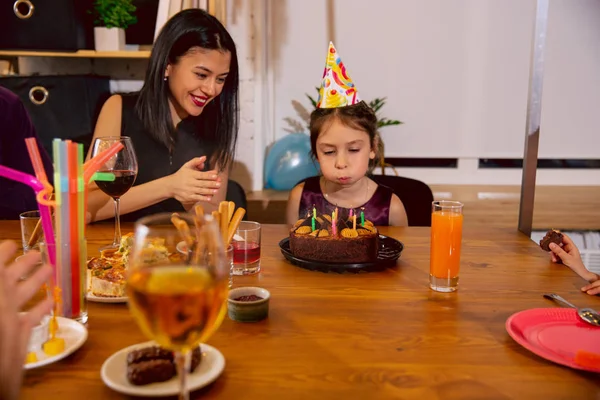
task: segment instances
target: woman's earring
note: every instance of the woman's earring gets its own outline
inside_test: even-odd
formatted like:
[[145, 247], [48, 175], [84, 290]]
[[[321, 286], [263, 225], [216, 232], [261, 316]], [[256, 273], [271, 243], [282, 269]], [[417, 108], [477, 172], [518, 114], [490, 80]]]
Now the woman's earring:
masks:
[[165, 83], [166, 82], [168, 78], [166, 75], [164, 78]]

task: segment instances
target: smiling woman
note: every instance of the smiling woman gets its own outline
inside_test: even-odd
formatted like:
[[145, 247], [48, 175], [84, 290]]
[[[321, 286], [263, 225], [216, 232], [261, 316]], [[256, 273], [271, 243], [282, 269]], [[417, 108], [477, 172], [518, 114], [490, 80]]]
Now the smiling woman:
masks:
[[[120, 207], [122, 219], [131, 221], [154, 213], [185, 211], [200, 201], [208, 212], [217, 208], [219, 203], [225, 198], [229, 168], [233, 159], [238, 130], [238, 95], [239, 79], [236, 47], [230, 35], [217, 19], [200, 9], [189, 9], [176, 14], [165, 24], [153, 47], [143, 87], [140, 92], [112, 96], [103, 106], [93, 137], [114, 136], [130, 136], [138, 159], [138, 173], [135, 184], [121, 199]], [[114, 217], [114, 211], [109, 197], [100, 191], [94, 183], [90, 183], [88, 207], [94, 221]]]

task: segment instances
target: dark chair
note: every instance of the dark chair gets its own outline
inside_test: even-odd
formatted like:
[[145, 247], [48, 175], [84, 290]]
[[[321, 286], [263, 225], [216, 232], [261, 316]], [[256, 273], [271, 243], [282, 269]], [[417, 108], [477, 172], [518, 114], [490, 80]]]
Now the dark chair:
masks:
[[246, 210], [246, 214], [244, 216], [243, 220], [247, 220], [248, 214], [247, 215], [248, 208], [246, 194], [244, 190], [241, 185], [237, 182], [232, 180], [228, 180], [226, 195], [226, 201], [233, 201], [236, 206], [236, 210], [239, 206]]
[[[433, 198], [433, 194], [428, 185], [423, 182], [414, 179], [396, 176], [382, 175], [369, 175], [370, 178], [377, 183], [391, 188], [395, 194], [399, 197], [403, 204], [408, 218], [408, 226], [431, 226], [431, 210]], [[298, 182], [298, 184], [304, 182], [308, 177]]]
[[433, 198], [433, 194], [428, 185], [421, 181], [404, 177], [385, 175], [371, 175], [370, 177], [377, 183], [391, 188], [400, 199], [404, 205], [408, 219], [409, 226], [431, 226], [431, 210]]

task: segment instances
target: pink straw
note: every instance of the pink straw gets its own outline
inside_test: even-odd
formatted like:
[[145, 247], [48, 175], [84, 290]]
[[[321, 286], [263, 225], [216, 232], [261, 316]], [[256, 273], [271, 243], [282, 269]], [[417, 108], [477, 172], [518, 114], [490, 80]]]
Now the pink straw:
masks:
[[39, 151], [35, 137], [25, 138], [26, 145], [37, 179], [41, 181], [41, 182], [48, 181], [47, 177]]
[[[54, 276], [56, 276], [56, 265], [55, 242], [52, 224], [52, 219], [50, 210], [48, 206], [38, 203], [44, 236], [48, 251], [49, 260], [54, 272]], [[28, 174], [0, 165], [0, 175], [12, 180], [20, 182], [31, 187], [37, 195], [38, 194], [45, 189], [44, 185], [36, 178]]]

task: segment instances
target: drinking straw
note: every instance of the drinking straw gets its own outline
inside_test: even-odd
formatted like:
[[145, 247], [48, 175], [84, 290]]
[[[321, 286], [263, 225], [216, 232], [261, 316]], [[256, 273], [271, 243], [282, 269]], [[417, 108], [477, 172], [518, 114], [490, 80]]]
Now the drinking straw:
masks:
[[78, 218], [79, 217], [78, 210], [79, 205], [78, 196], [78, 164], [77, 143], [66, 141], [67, 158], [68, 166], [68, 185], [69, 209], [68, 213], [69, 219], [70, 231], [68, 243], [70, 247], [70, 264], [68, 264], [72, 276], [71, 283], [71, 296], [72, 316], [77, 316], [80, 311], [80, 292], [79, 243], [79, 236], [78, 231], [79, 227]]
[[[79, 256], [80, 300], [80, 310], [84, 310], [84, 302], [86, 290], [86, 281], [85, 277], [87, 272], [86, 260], [87, 256], [87, 244], [85, 238], [85, 211], [84, 194], [86, 185], [83, 178], [83, 144], [77, 144], [78, 155], [77, 166], [78, 170], [77, 171], [77, 191], [78, 205], [77, 209], [78, 213], [78, 220], [79, 224], [78, 229], [77, 239], [79, 246]], [[114, 180], [114, 174], [110, 174], [112, 175]]]
[[[29, 248], [30, 247], [33, 247], [38, 241], [40, 237], [43, 233], [42, 226], [42, 221], [43, 220], [39, 219], [36, 224], [27, 244]], [[49, 196], [49, 200], [53, 200], [54, 195], [53, 193]], [[45, 194], [45, 190], [39, 193], [41, 194]], [[51, 202], [54, 203], [53, 201]], [[53, 217], [53, 212], [52, 215]]]
[[120, 142], [116, 142], [104, 151], [100, 153], [88, 161], [84, 165], [84, 180], [87, 184], [93, 175], [113, 156], [125, 146]]
[[61, 257], [60, 262], [60, 267], [62, 274], [62, 279], [60, 286], [63, 291], [63, 301], [62, 315], [68, 317], [72, 316], [72, 301], [67, 301], [67, 299], [72, 299], [71, 286], [72, 277], [71, 276], [71, 255], [69, 250], [70, 232], [70, 226], [69, 221], [70, 217], [69, 176], [68, 149], [70, 141], [63, 141], [59, 140], [59, 152], [58, 157], [53, 157], [59, 165], [59, 174], [61, 202], [59, 205], [61, 212], [60, 218], [62, 227], [59, 240]]
[[26, 146], [28, 151], [31, 162], [37, 179], [42, 182], [48, 182], [47, 176], [41, 158], [35, 137], [31, 137], [25, 139]]
[[[50, 210], [48, 206], [41, 203], [38, 204], [42, 223], [42, 228], [44, 232], [45, 243], [48, 245], [48, 254], [50, 263], [54, 271], [54, 275], [56, 276], [56, 255], [52, 248], [53, 248], [55, 243]], [[44, 185], [36, 178], [28, 174], [0, 165], [0, 176], [16, 181], [20, 182], [29, 186], [33, 189], [37, 195], [45, 189]]]
[[[36, 139], [32, 137], [24, 139], [25, 141], [29, 156], [37, 179], [47, 188], [36, 197], [47, 196], [48, 200], [51, 200], [53, 188], [48, 182], [46, 173], [37, 144]], [[30, 239], [30, 245], [36, 242], [40, 234], [41, 224], [41, 218], [36, 225]]]
[[[115, 181], [116, 177], [115, 177], [114, 173], [108, 172], [95, 172], [90, 180], [91, 181], [106, 181], [111, 182]], [[82, 180], [83, 178], [83, 171], [82, 173]]]
[[[60, 161], [59, 157], [60, 153], [60, 139], [53, 139], [53, 146], [54, 169], [55, 199], [55, 221], [56, 237], [59, 242], [55, 245], [56, 251], [56, 260], [57, 266], [61, 265], [62, 258], [60, 249], [62, 230], [66, 228], [63, 227], [61, 215], [63, 211], [61, 207], [62, 201], [61, 187], [62, 183], [60, 177]], [[56, 269], [57, 275], [57, 285], [61, 286], [63, 272], [61, 267]]]

